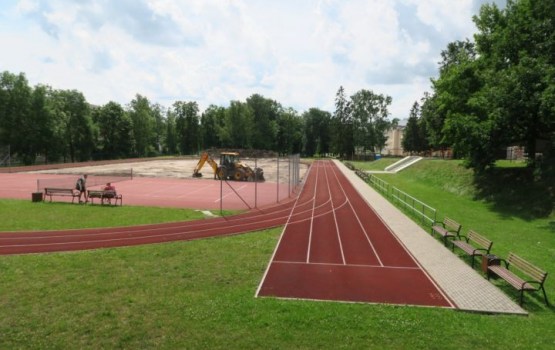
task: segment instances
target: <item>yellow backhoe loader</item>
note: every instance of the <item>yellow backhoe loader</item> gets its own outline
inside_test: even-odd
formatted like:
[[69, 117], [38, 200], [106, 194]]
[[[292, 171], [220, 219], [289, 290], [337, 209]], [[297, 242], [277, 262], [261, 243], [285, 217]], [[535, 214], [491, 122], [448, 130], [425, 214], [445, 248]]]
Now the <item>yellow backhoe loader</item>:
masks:
[[201, 177], [202, 175], [201, 170], [205, 163], [208, 163], [212, 168], [214, 172], [214, 178], [227, 180], [246, 181], [264, 181], [264, 171], [260, 168], [254, 168], [254, 170], [247, 165], [242, 163], [239, 158], [239, 153], [235, 152], [222, 152], [220, 155], [220, 164], [218, 165], [210, 156], [207, 152], [204, 152], [196, 166], [193, 173], [193, 177]]

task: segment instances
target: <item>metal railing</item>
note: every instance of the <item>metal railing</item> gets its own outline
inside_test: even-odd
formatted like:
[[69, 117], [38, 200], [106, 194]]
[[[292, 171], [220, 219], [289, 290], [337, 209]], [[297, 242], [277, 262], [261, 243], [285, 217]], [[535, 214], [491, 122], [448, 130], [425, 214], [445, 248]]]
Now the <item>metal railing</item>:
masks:
[[425, 219], [432, 224], [436, 221], [437, 211], [436, 209], [415, 198], [404, 192], [395, 187], [391, 187], [391, 191], [389, 193], [391, 198], [395, 200], [407, 209], [409, 209], [420, 217], [423, 223]]
[[427, 221], [433, 224], [437, 218], [437, 210], [423, 202], [403, 191], [372, 174], [365, 173], [365, 172], [357, 169], [356, 174], [373, 187], [380, 192], [394, 204], [417, 216], [423, 224]]

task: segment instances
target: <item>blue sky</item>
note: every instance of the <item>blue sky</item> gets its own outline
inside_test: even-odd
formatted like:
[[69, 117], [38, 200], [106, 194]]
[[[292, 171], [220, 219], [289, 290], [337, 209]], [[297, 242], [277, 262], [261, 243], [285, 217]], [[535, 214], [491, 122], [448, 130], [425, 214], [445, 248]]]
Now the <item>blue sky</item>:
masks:
[[[58, 89], [76, 89], [82, 92], [90, 103], [101, 105], [113, 100], [126, 105], [138, 93], [168, 108], [175, 101], [197, 101], [202, 111], [211, 104], [227, 106], [231, 100], [243, 100], [255, 93], [277, 100], [285, 107], [293, 107], [300, 113], [315, 107], [333, 112], [335, 94], [341, 84], [349, 96], [362, 88], [392, 96], [391, 117], [407, 118], [411, 105], [430, 89], [430, 78], [436, 76], [440, 54], [449, 42], [471, 38], [475, 30], [472, 18], [486, 0], [146, 0], [4, 0], [0, 5], [0, 42], [4, 52], [0, 56], [0, 71], [25, 72], [31, 85], [46, 84]], [[494, 0], [499, 5], [504, 7], [505, 0]]]

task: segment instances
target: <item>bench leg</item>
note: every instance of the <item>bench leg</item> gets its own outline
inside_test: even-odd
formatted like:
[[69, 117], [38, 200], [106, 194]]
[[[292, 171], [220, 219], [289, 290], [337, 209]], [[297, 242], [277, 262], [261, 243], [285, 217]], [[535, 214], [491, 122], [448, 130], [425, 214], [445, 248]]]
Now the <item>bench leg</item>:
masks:
[[545, 302], [547, 306], [551, 306], [550, 305], [547, 298], [545, 290], [543, 284], [541, 287], [544, 297]]

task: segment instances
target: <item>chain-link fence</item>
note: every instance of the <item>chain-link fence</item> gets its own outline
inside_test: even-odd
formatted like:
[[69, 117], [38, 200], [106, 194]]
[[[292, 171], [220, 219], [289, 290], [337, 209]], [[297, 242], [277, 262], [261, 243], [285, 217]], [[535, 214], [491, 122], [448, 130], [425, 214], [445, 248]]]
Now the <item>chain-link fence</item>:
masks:
[[11, 156], [10, 147], [9, 145], [7, 146], [0, 146], [0, 167], [10, 167], [11, 165]]
[[264, 181], [240, 181], [222, 180], [220, 183], [220, 209], [226, 209], [225, 202], [229, 197], [234, 196], [242, 201], [249, 209], [258, 208], [265, 205], [281, 202], [295, 196], [298, 190], [304, 176], [309, 166], [301, 163], [299, 154], [286, 157], [264, 158], [242, 158], [241, 162], [252, 169], [260, 168], [263, 172]]

